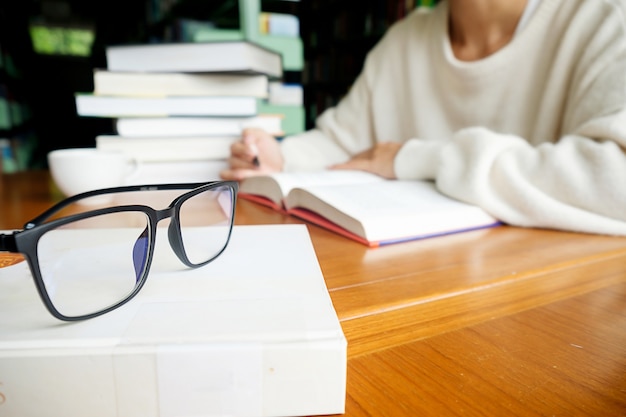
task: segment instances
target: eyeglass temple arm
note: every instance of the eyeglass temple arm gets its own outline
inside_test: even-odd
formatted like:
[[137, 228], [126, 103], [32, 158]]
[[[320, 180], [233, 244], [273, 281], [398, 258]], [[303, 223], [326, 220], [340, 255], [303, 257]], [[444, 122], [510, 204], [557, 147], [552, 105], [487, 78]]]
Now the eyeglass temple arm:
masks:
[[[118, 187], [120, 188], [109, 188], [90, 191], [78, 194], [67, 198], [57, 203], [33, 219], [27, 222], [24, 227], [26, 229], [32, 228], [42, 223], [59, 211], [75, 202], [86, 198], [109, 193], [123, 191], [134, 191], [136, 189], [142, 189], [142, 187]], [[130, 190], [124, 190], [127, 188], [131, 188]]]
[[[0, 234], [0, 268], [7, 267], [16, 264], [25, 260], [25, 257], [19, 253], [16, 245], [14, 233], [10, 234]], [[7, 253], [1, 253], [3, 252], [9, 252]]]
[[12, 234], [0, 234], [0, 251], [9, 252], [18, 252], [17, 248], [14, 233], [10, 233]]

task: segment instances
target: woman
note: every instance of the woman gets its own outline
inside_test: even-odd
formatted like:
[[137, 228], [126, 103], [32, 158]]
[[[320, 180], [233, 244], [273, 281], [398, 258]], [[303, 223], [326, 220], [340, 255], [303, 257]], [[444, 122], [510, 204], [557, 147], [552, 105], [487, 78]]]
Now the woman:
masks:
[[434, 180], [441, 193], [480, 206], [507, 224], [626, 236], [626, 36], [626, 2], [621, 0], [444, 0], [429, 12], [416, 11], [390, 28], [387, 34], [369, 54], [363, 70], [344, 100], [318, 117], [315, 129], [279, 142], [260, 130], [246, 130], [242, 141], [233, 145], [229, 169], [222, 172], [223, 178], [238, 179], [280, 170], [349, 169], [365, 170], [389, 178]]

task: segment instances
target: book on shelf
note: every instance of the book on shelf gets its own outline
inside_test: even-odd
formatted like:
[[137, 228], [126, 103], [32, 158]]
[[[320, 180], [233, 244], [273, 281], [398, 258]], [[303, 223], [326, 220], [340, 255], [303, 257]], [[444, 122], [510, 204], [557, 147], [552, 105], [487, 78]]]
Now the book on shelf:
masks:
[[125, 137], [117, 135], [97, 135], [96, 140], [96, 148], [101, 150], [121, 152], [141, 162], [169, 161], [221, 160], [228, 159], [230, 153], [230, 146], [240, 139], [240, 135], [213, 136], [167, 137]]
[[267, 98], [269, 90], [269, 83], [267, 75], [245, 74], [238, 74], [184, 73], [179, 72], [163, 73], [139, 72], [120, 72], [101, 69], [95, 69], [93, 73], [94, 87], [93, 94], [107, 96], [145, 96], [149, 97], [178, 96], [237, 96]]
[[173, 116], [255, 116], [258, 110], [257, 97], [203, 96], [136, 97], [128, 96], [103, 96], [90, 93], [76, 93], [75, 97], [77, 113], [81, 116], [116, 118], [116, 117]]
[[113, 71], [177, 72], [220, 72], [254, 74], [264, 74], [271, 78], [283, 78], [283, 66], [281, 54], [253, 42], [245, 40], [234, 40], [218, 42], [197, 42], [121, 45], [108, 46], [105, 50], [108, 70]]
[[268, 12], [261, 12], [259, 15], [259, 30], [260, 34], [291, 37], [296, 38], [300, 36], [300, 25], [299, 18], [292, 14]]
[[[63, 325], [45, 310], [35, 288], [26, 261], [0, 270], [0, 335], [0, 368], [2, 372], [3, 416], [61, 416], [66, 417], [103, 416], [293, 416], [339, 414], [345, 412], [347, 355], [347, 343], [327, 288], [307, 228], [302, 225], [253, 225], [234, 226], [229, 246], [219, 258], [202, 268], [184, 269], [167, 244], [156, 245], [153, 265], [146, 286], [127, 304], [98, 318]], [[59, 231], [59, 241], [75, 239], [76, 229]], [[206, 243], [198, 238], [198, 246]], [[112, 235], [120, 230], [110, 229]]]
[[316, 172], [279, 173], [247, 178], [241, 182], [239, 192], [241, 197], [303, 219], [371, 247], [496, 226], [500, 222], [480, 208], [448, 197], [440, 193], [431, 181], [419, 181], [387, 180], [375, 175], [359, 171], [328, 170]]
[[240, 135], [243, 129], [249, 127], [255, 127], [260, 128], [275, 136], [282, 136], [284, 132], [282, 127], [283, 116], [279, 114], [262, 114], [252, 117], [181, 117], [119, 118], [115, 120], [115, 128], [117, 133], [122, 136], [133, 137], [151, 136], [155, 137], [160, 136], [200, 136], [223, 135]]

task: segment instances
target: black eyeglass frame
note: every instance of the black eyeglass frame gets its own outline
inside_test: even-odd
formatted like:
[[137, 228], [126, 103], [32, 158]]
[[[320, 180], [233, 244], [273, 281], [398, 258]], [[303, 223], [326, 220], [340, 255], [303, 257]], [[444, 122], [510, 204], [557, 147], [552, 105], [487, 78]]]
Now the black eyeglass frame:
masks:
[[[206, 265], [222, 254], [227, 247], [231, 237], [234, 222], [238, 185], [237, 181], [213, 181], [200, 183], [162, 184], [115, 187], [89, 191], [64, 199], [24, 225], [23, 230], [18, 230], [8, 234], [0, 234], [0, 252], [20, 253], [26, 258], [38, 292], [47, 310], [57, 319], [65, 321], [79, 321], [93, 318], [107, 313], [125, 304], [137, 295], [147, 280], [153, 257], [158, 222], [167, 218], [171, 219], [168, 229], [168, 238], [171, 248], [182, 263], [191, 268], [196, 268]], [[38, 260], [37, 247], [40, 238], [47, 232], [66, 224], [102, 215], [125, 212], [143, 212], [148, 218], [148, 248], [144, 271], [132, 292], [124, 299], [100, 311], [78, 316], [67, 316], [59, 312], [52, 302], [45, 287]], [[225, 243], [221, 250], [208, 260], [195, 264], [189, 260], [183, 247], [180, 223], [180, 209], [182, 204], [190, 198], [202, 193], [220, 187], [227, 187], [231, 189], [230, 214], [230, 225]], [[53, 215], [71, 204], [90, 197], [116, 193], [147, 191], [182, 190], [191, 190], [174, 199], [166, 208], [158, 210], [145, 205], [121, 205], [92, 210], [56, 219], [46, 222]]]

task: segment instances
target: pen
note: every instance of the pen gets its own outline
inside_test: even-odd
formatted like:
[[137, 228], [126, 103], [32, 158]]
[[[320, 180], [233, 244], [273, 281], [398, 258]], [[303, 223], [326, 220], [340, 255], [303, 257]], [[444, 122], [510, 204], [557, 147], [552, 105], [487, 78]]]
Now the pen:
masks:
[[249, 145], [254, 155], [252, 162], [253, 165], [258, 168], [260, 165], [260, 161], [258, 155], [258, 149], [256, 145], [256, 144], [253, 143]]
[[258, 148], [255, 143], [250, 143], [250, 140], [246, 138], [244, 138], [244, 143], [248, 144], [249, 147], [254, 156], [252, 160], [252, 164], [256, 167], [258, 168], [260, 165], [260, 161], [258, 155]]

